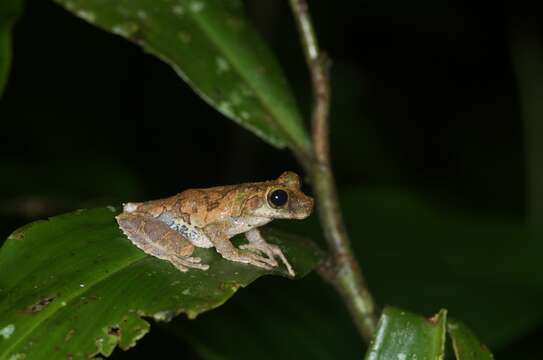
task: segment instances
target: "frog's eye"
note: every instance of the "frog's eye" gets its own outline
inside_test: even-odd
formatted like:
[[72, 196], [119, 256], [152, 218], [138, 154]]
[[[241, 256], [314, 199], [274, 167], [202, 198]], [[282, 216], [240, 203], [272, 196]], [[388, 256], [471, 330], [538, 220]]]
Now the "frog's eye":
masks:
[[271, 206], [275, 208], [278, 208], [283, 206], [287, 203], [288, 199], [288, 193], [284, 190], [279, 189], [271, 192], [268, 196], [268, 201]]

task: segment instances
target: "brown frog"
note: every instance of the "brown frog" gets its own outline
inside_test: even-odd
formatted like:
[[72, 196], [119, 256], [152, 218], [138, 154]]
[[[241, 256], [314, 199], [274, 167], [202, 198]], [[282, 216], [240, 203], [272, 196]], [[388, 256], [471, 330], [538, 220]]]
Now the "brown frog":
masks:
[[[168, 198], [138, 203], [128, 203], [124, 205], [123, 212], [116, 217], [121, 230], [136, 246], [148, 254], [168, 261], [181, 271], [185, 272], [190, 268], [206, 270], [210, 267], [202, 263], [200, 258], [191, 256], [195, 247], [206, 248], [214, 247], [221, 256], [228, 260], [245, 263], [269, 270], [278, 265], [276, 258], [281, 260], [292, 277], [296, 274], [278, 246], [267, 243], [257, 229], [275, 219], [304, 219], [311, 214], [313, 207], [313, 199], [301, 192], [299, 176], [292, 172], [285, 172], [275, 180], [199, 189], [189, 189]], [[237, 248], [231, 243], [230, 238], [240, 233], [244, 233], [248, 243]]]

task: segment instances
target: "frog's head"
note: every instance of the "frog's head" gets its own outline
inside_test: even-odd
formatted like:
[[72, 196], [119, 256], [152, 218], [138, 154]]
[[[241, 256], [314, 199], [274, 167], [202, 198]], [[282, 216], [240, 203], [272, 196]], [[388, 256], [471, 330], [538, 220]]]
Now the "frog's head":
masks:
[[263, 188], [259, 195], [251, 198], [245, 206], [245, 211], [253, 216], [264, 217], [272, 219], [303, 219], [309, 216], [312, 211], [314, 202], [312, 198], [304, 194], [300, 189], [300, 180], [298, 175], [292, 172], [287, 171], [275, 180], [263, 183]]

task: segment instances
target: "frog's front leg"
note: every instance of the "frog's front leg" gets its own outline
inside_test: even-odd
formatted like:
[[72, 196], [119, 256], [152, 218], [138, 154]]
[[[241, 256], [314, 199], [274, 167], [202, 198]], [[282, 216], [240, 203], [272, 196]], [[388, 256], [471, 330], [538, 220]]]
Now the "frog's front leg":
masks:
[[207, 270], [209, 266], [200, 263], [201, 259], [196, 257], [191, 257], [194, 249], [194, 245], [180, 234], [171, 228], [166, 224], [150, 216], [136, 212], [130, 213], [123, 212], [116, 217], [119, 227], [132, 243], [149, 255], [168, 261], [181, 271], [186, 272], [190, 268], [194, 268], [203, 270]]
[[232, 243], [224, 230], [224, 226], [220, 224], [214, 224], [206, 227], [205, 232], [213, 244], [219, 254], [224, 258], [231, 261], [239, 262], [253, 265], [270, 271], [273, 267], [277, 266], [277, 262], [275, 260], [264, 257], [254, 252], [236, 248]]
[[287, 269], [289, 274], [293, 277], [295, 276], [295, 272], [281, 250], [277, 245], [267, 243], [260, 233], [257, 227], [246, 232], [245, 235], [250, 244], [241, 245], [239, 249], [245, 249], [262, 253], [266, 255], [270, 259], [277, 265], [277, 263], [275, 260], [275, 256], [279, 257]]

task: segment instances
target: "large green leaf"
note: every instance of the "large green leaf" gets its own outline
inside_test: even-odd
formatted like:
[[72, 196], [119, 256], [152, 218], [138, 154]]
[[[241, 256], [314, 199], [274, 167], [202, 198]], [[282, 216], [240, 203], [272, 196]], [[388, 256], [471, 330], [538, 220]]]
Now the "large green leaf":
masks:
[[9, 0], [0, 2], [0, 97], [2, 94], [8, 79], [11, 62], [11, 30], [15, 21], [22, 11], [23, 4], [23, 0]]
[[366, 360], [387, 360], [391, 359], [406, 360], [410, 359], [431, 360], [436, 360], [443, 359], [445, 347], [445, 337], [446, 311], [443, 310], [433, 318], [429, 319], [401, 310], [391, 307], [387, 307], [383, 312], [374, 338], [366, 355]]
[[450, 319], [447, 325], [448, 332], [451, 337], [457, 360], [493, 360], [493, 357], [489, 350], [483, 345], [482, 345], [470, 329], [466, 327], [463, 323]]
[[[197, 322], [180, 318], [163, 326], [193, 346], [197, 353], [204, 359], [268, 360], [279, 359], [312, 359], [319, 360], [360, 358], [364, 351], [364, 347], [356, 329], [340, 299], [331, 287], [314, 273], [308, 276], [301, 282], [287, 282], [275, 277], [267, 277], [250, 286], [222, 307], [220, 311], [208, 312], [199, 317]], [[243, 351], [240, 351], [240, 341], [232, 341], [231, 334], [235, 334], [243, 343]], [[212, 328], [214, 336], [207, 336]]]
[[[104, 208], [75, 212], [30, 224], [11, 235], [0, 251], [0, 359], [10, 359], [18, 354], [33, 358], [84, 358], [98, 353], [109, 355], [118, 343], [123, 350], [129, 348], [149, 330], [149, 324], [141, 318], [145, 316], [160, 320], [168, 320], [180, 313], [186, 313], [190, 318], [221, 305], [241, 286], [245, 286], [267, 272], [257, 268], [224, 260], [213, 249], [197, 249], [197, 253], [211, 268], [207, 271], [191, 271], [182, 274], [167, 262], [146, 255], [131, 244], [119, 230], [114, 219], [115, 209]], [[300, 276], [306, 275], [319, 261], [320, 253], [311, 243], [299, 238], [280, 233], [267, 231], [264, 235], [267, 239], [280, 245]], [[284, 270], [275, 270], [279, 274], [284, 274]]]
[[[106, 0], [54, 0], [67, 9], [87, 21], [141, 45], [144, 49], [169, 64], [200, 96], [226, 116], [236, 121], [270, 143], [279, 147], [287, 146], [308, 153], [310, 141], [302, 122], [300, 114], [285, 78], [274, 56], [247, 20], [239, 0], [120, 0], [113, 2]], [[194, 119], [180, 119], [180, 121], [194, 121]]]

